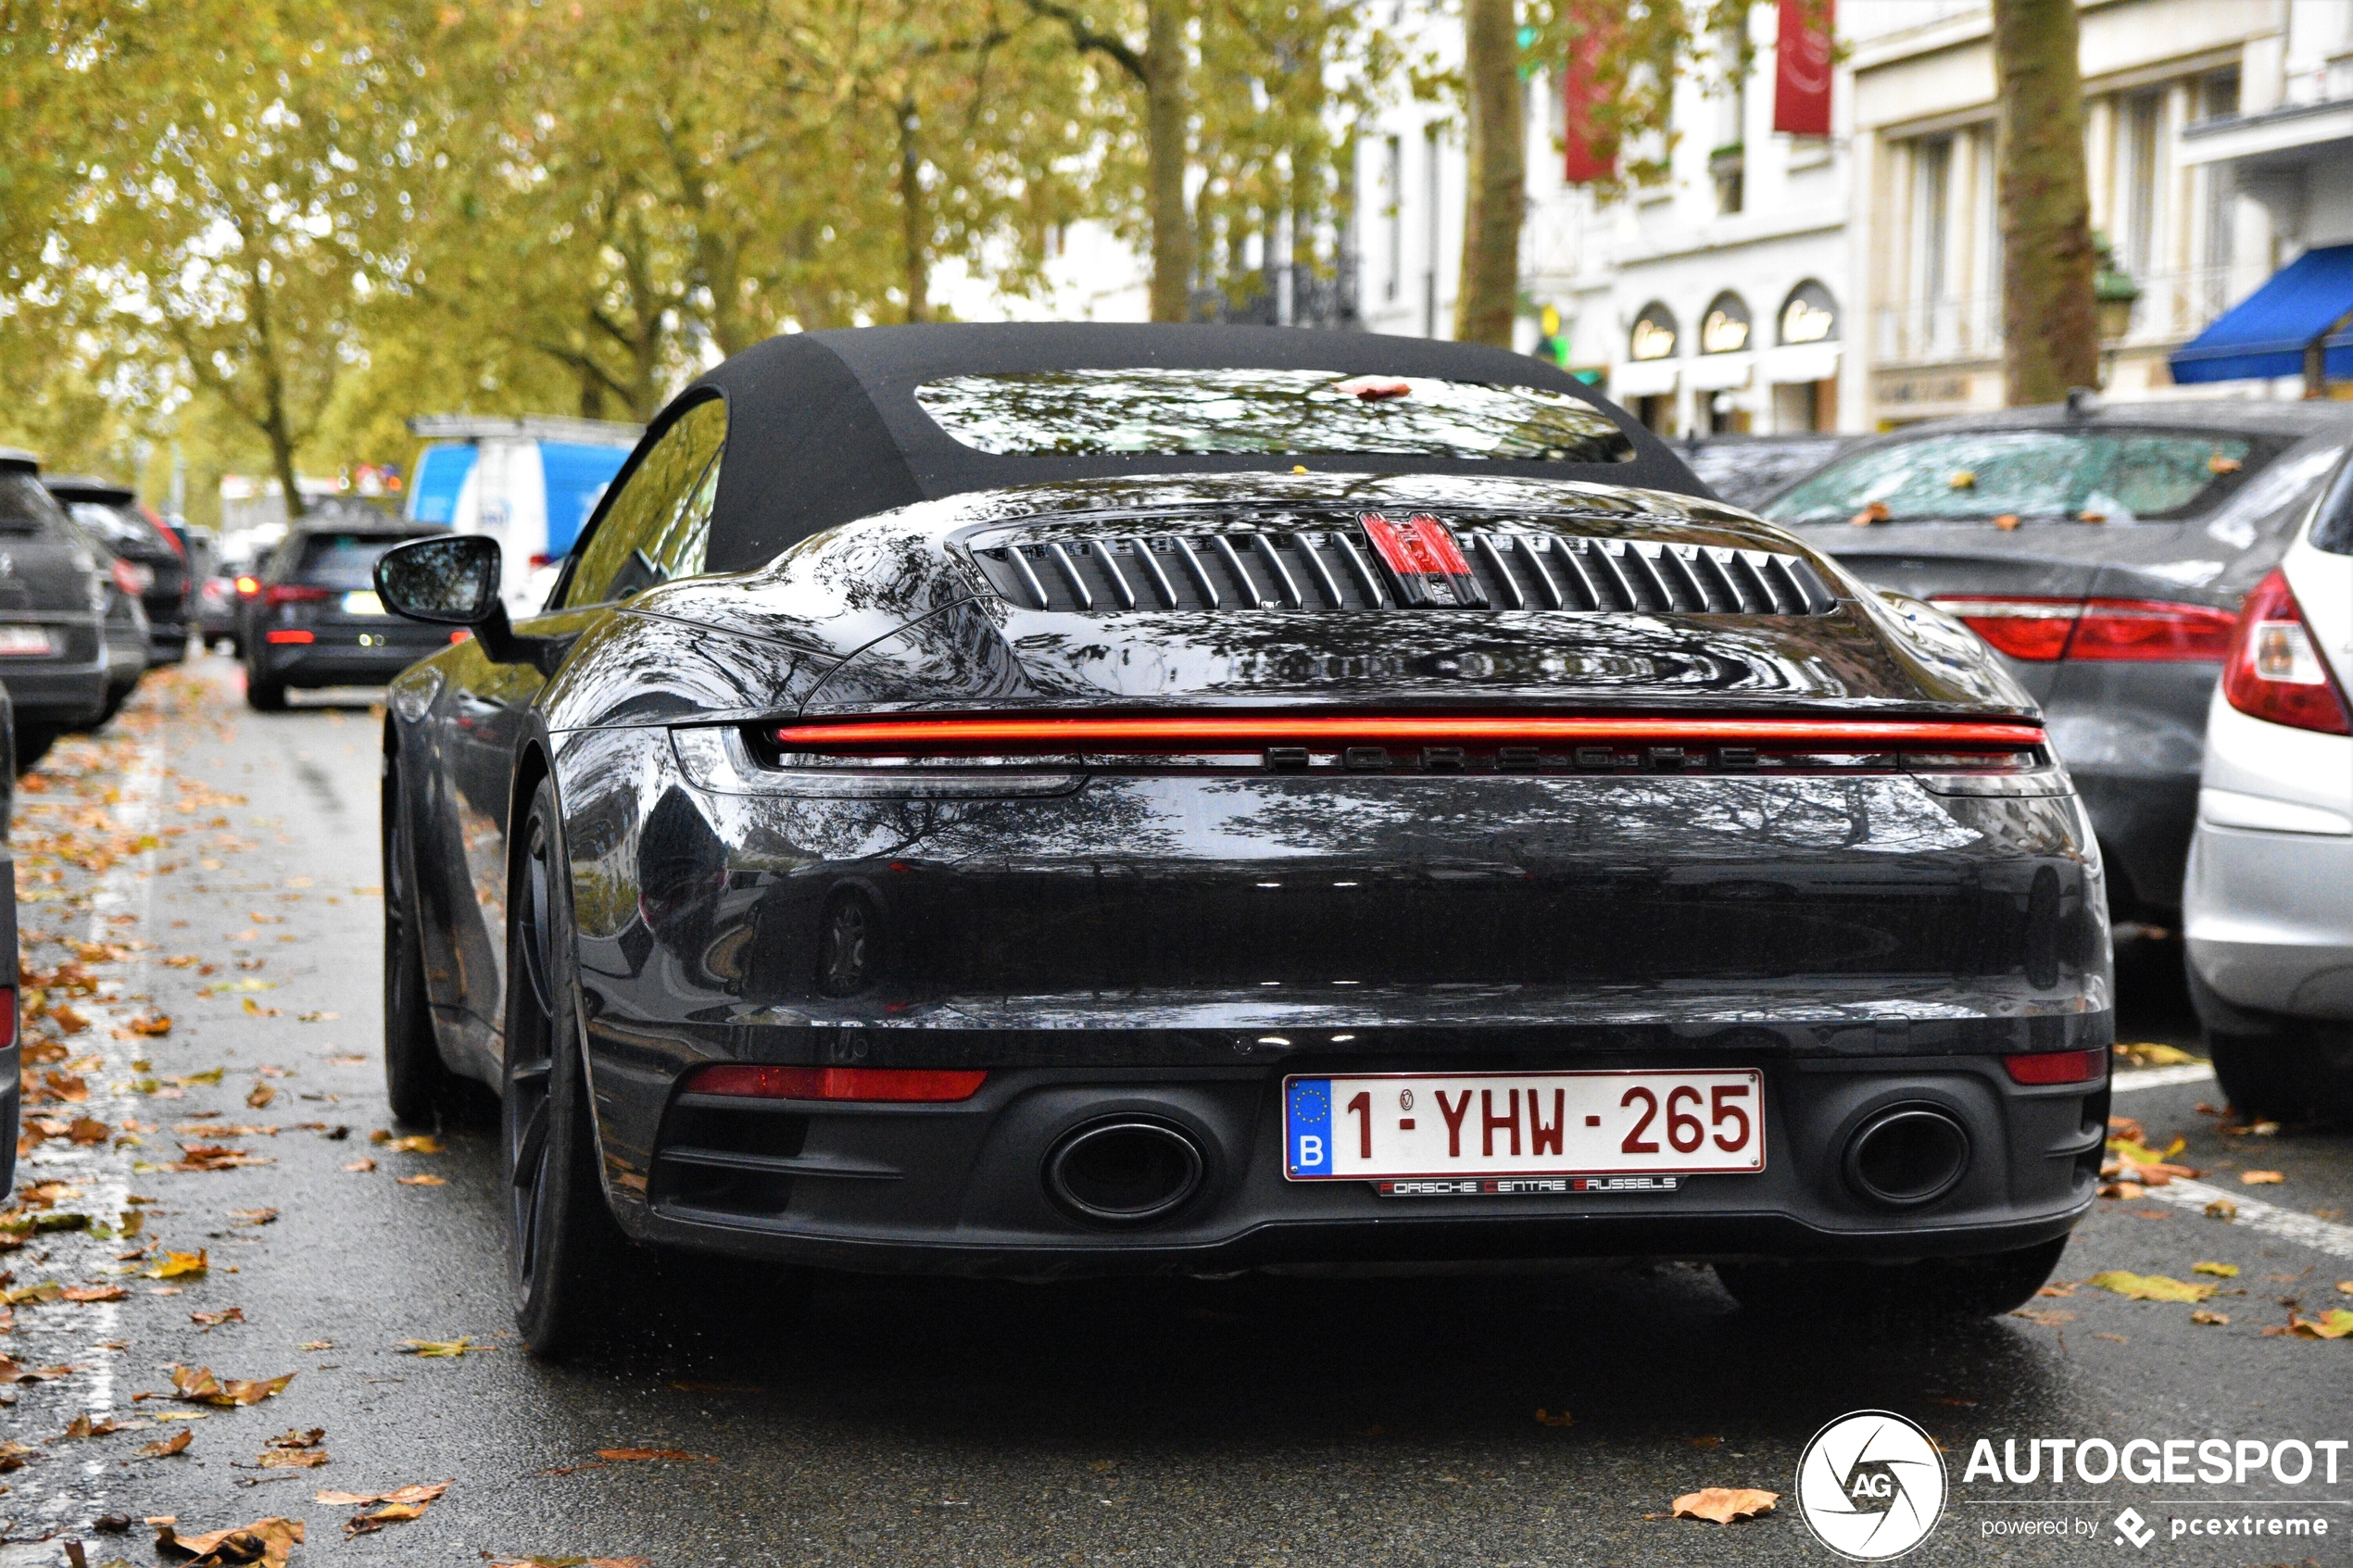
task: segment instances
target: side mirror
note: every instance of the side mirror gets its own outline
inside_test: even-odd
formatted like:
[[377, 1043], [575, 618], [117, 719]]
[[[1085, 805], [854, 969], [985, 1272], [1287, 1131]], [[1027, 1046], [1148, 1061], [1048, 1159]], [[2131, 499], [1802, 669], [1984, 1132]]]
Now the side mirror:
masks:
[[501, 607], [498, 596], [502, 572], [501, 549], [497, 540], [479, 534], [457, 534], [409, 541], [384, 552], [373, 573], [380, 600], [402, 617], [435, 623], [476, 627]]
[[379, 599], [394, 612], [409, 619], [470, 628], [484, 654], [494, 662], [528, 664], [551, 676], [575, 639], [517, 634], [512, 629], [501, 597], [502, 555], [497, 540], [480, 534], [451, 534], [411, 541], [384, 551], [373, 571]]

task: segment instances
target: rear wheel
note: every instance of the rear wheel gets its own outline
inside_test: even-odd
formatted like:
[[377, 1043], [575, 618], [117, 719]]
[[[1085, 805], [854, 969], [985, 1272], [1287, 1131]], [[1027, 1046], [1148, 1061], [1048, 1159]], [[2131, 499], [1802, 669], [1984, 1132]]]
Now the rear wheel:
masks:
[[2218, 996], [2192, 967], [2187, 972], [2191, 997], [2203, 1025], [2205, 1040], [2221, 1087], [2243, 1118], [2293, 1122], [2353, 1120], [2353, 1025], [2259, 1012], [2239, 1007]]
[[528, 1347], [542, 1355], [560, 1355], [593, 1338], [608, 1324], [620, 1257], [626, 1246], [604, 1198], [577, 1021], [575, 979], [559, 823], [552, 787], [543, 780], [533, 797], [510, 891], [507, 1030], [501, 1123], [510, 1184], [510, 1278], [518, 1323]]
[[384, 1001], [385, 1079], [390, 1108], [396, 1119], [413, 1123], [430, 1123], [451, 1088], [449, 1073], [441, 1058], [430, 1010], [407, 836], [401, 832], [396, 772], [388, 768], [383, 801], [382, 878], [384, 898]]
[[2255, 1035], [2207, 1032], [2207, 1044], [2221, 1087], [2242, 1118], [2293, 1122], [2353, 1120], [2353, 1029], [2309, 1021], [2287, 1020], [2277, 1035]]
[[263, 712], [283, 712], [287, 706], [285, 683], [261, 675], [252, 665], [246, 667], [246, 700], [253, 709]]
[[15, 751], [14, 763], [17, 772], [20, 774], [31, 771], [59, 737], [61, 733], [57, 726], [46, 724], [22, 724], [16, 728], [14, 735]]
[[2064, 1237], [2027, 1248], [1989, 1254], [1886, 1265], [1849, 1262], [1722, 1262], [1714, 1266], [1720, 1282], [1744, 1310], [1765, 1316], [1862, 1323], [1929, 1316], [1985, 1318], [2007, 1312], [2032, 1300], [2055, 1270], [2069, 1240]]

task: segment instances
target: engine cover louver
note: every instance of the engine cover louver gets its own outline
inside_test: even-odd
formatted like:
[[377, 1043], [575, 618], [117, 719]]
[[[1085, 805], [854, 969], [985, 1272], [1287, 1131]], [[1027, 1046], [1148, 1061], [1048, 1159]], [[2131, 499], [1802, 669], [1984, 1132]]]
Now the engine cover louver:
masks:
[[1001, 598], [1031, 610], [1108, 613], [1134, 610], [1391, 610], [1414, 608], [1801, 616], [1829, 613], [1837, 600], [1809, 564], [1795, 555], [1708, 545], [1600, 539], [1529, 527], [1443, 525], [1417, 517], [1453, 542], [1476, 588], [1451, 604], [1432, 597], [1422, 582], [1401, 578], [1359, 521], [1317, 527], [1237, 526], [993, 532], [967, 542], [975, 560]]

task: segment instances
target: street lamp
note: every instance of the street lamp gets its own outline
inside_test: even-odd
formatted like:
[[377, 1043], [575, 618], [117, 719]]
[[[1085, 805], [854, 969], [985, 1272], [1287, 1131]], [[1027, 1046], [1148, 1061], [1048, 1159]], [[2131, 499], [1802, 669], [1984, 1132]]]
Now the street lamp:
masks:
[[2099, 264], [2095, 281], [2095, 323], [2102, 352], [2103, 386], [2110, 380], [2116, 351], [2131, 329], [2133, 308], [2142, 290], [2133, 279], [2117, 266], [2112, 247], [2104, 233], [2093, 236]]

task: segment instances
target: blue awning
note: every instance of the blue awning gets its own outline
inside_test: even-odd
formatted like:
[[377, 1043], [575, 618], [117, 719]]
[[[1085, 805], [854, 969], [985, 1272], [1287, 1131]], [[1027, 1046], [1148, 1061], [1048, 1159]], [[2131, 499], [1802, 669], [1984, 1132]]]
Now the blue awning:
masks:
[[[2189, 383], [2244, 379], [2301, 376], [2307, 345], [2353, 311], [2353, 244], [2312, 249], [2278, 272], [2170, 358], [2175, 382]], [[2329, 335], [2324, 347], [2325, 374], [2331, 379], [2353, 379], [2353, 328]]]

